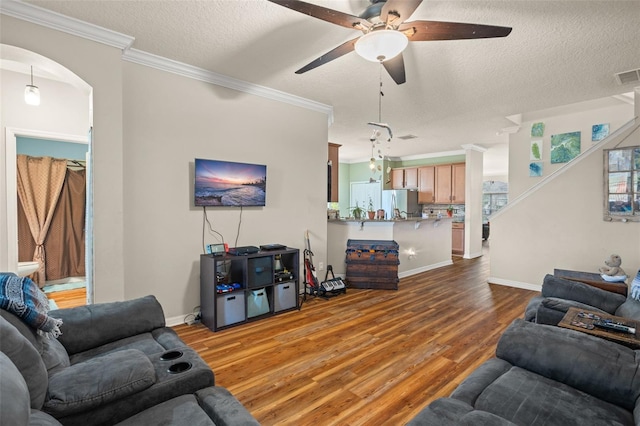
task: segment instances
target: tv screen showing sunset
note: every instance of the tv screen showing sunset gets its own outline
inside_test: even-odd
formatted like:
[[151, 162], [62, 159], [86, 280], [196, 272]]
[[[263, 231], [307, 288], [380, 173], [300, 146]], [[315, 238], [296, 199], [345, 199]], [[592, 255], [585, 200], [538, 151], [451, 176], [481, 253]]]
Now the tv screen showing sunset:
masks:
[[199, 206], [265, 206], [266, 196], [266, 165], [261, 165], [213, 160], [195, 159], [194, 205]]

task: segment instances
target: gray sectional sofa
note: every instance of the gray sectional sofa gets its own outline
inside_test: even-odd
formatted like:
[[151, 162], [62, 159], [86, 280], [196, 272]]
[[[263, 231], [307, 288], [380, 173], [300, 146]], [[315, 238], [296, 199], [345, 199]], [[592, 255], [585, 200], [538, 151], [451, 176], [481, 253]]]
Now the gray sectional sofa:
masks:
[[540, 295], [532, 298], [525, 309], [525, 320], [542, 324], [557, 325], [562, 319], [570, 307], [574, 307], [607, 314], [633, 319], [640, 320], [640, 302], [632, 298], [630, 294], [626, 296], [591, 286], [585, 283], [563, 279], [549, 274], [544, 278]]
[[463, 381], [449, 397], [435, 400], [409, 422], [409, 426], [484, 425], [542, 425], [549, 426], [590, 425], [640, 425], [640, 352], [587, 334], [554, 326], [536, 324], [517, 318], [500, 338], [496, 351], [496, 357], [485, 362]]
[[137, 300], [89, 305], [77, 308], [51, 311], [48, 316], [62, 320], [61, 335], [57, 338], [43, 336], [10, 311], [0, 309], [0, 425], [219, 425], [255, 425], [259, 424], [227, 389], [215, 386], [213, 372], [197, 353], [188, 347], [171, 328], [166, 327], [162, 308], [154, 296], [148, 296]]

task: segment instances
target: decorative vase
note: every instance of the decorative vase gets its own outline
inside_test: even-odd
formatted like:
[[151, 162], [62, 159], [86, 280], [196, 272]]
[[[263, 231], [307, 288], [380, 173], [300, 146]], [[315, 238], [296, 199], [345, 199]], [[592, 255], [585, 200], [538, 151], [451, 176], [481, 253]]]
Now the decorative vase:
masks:
[[375, 212], [373, 211], [369, 211], [367, 212], [368, 214], [368, 219], [371, 220], [375, 219]]

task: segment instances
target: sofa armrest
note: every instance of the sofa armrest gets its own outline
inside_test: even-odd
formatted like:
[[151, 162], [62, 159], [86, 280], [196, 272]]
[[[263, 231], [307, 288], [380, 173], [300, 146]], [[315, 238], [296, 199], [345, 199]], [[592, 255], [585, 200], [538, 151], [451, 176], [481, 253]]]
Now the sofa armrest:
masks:
[[133, 349], [126, 349], [95, 358], [66, 368], [51, 376], [49, 380], [48, 399], [45, 403], [43, 410], [58, 418], [89, 410], [146, 389], [155, 383], [156, 379], [155, 369], [147, 356], [139, 350]]
[[64, 320], [61, 328], [62, 334], [58, 338], [70, 355], [128, 337], [147, 332], [165, 326], [164, 314], [161, 306], [154, 296], [148, 296], [128, 301], [96, 304], [66, 309], [55, 310], [50, 312], [50, 316]]
[[473, 407], [465, 402], [451, 398], [440, 398], [435, 400], [417, 414], [413, 419], [408, 422], [406, 426], [455, 426], [460, 424], [460, 419], [465, 415], [473, 411]]
[[260, 424], [236, 398], [225, 388], [217, 386], [212, 386], [196, 392], [196, 397], [201, 407], [214, 422], [216, 426], [260, 426]]
[[464, 379], [451, 395], [452, 398], [463, 401], [469, 405], [474, 406], [477, 398], [486, 388], [498, 378], [511, 369], [512, 365], [507, 361], [497, 358], [493, 358], [488, 360], [481, 365], [468, 376]]
[[542, 296], [546, 298], [549, 297], [571, 300], [595, 307], [608, 313], [613, 314], [620, 305], [625, 302], [626, 297], [620, 294], [611, 292], [597, 288], [581, 282], [573, 281], [559, 278], [549, 274], [545, 276], [542, 287]]
[[560, 382], [631, 411], [640, 395], [640, 362], [635, 352], [631, 349], [609, 341], [577, 331], [552, 326], [530, 323], [517, 318], [504, 332], [497, 345], [496, 356], [512, 364], [550, 379]]

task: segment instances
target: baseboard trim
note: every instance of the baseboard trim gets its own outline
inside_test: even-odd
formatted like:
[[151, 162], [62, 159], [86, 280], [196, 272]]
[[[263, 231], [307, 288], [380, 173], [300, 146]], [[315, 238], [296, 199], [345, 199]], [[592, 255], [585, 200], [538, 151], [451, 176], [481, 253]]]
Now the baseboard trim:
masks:
[[167, 327], [171, 327], [179, 325], [186, 324], [185, 319], [186, 318], [193, 315], [193, 313], [187, 313], [185, 314], [173, 317], [165, 318], [165, 322]]
[[433, 264], [418, 268], [405, 271], [397, 274], [399, 278], [403, 278], [418, 274], [424, 272], [453, 264], [453, 262], [450, 258], [449, 260]]
[[509, 280], [493, 277], [489, 277], [488, 282], [490, 284], [495, 284], [499, 285], [512, 287], [535, 291], [541, 291], [541, 284], [534, 284]]

